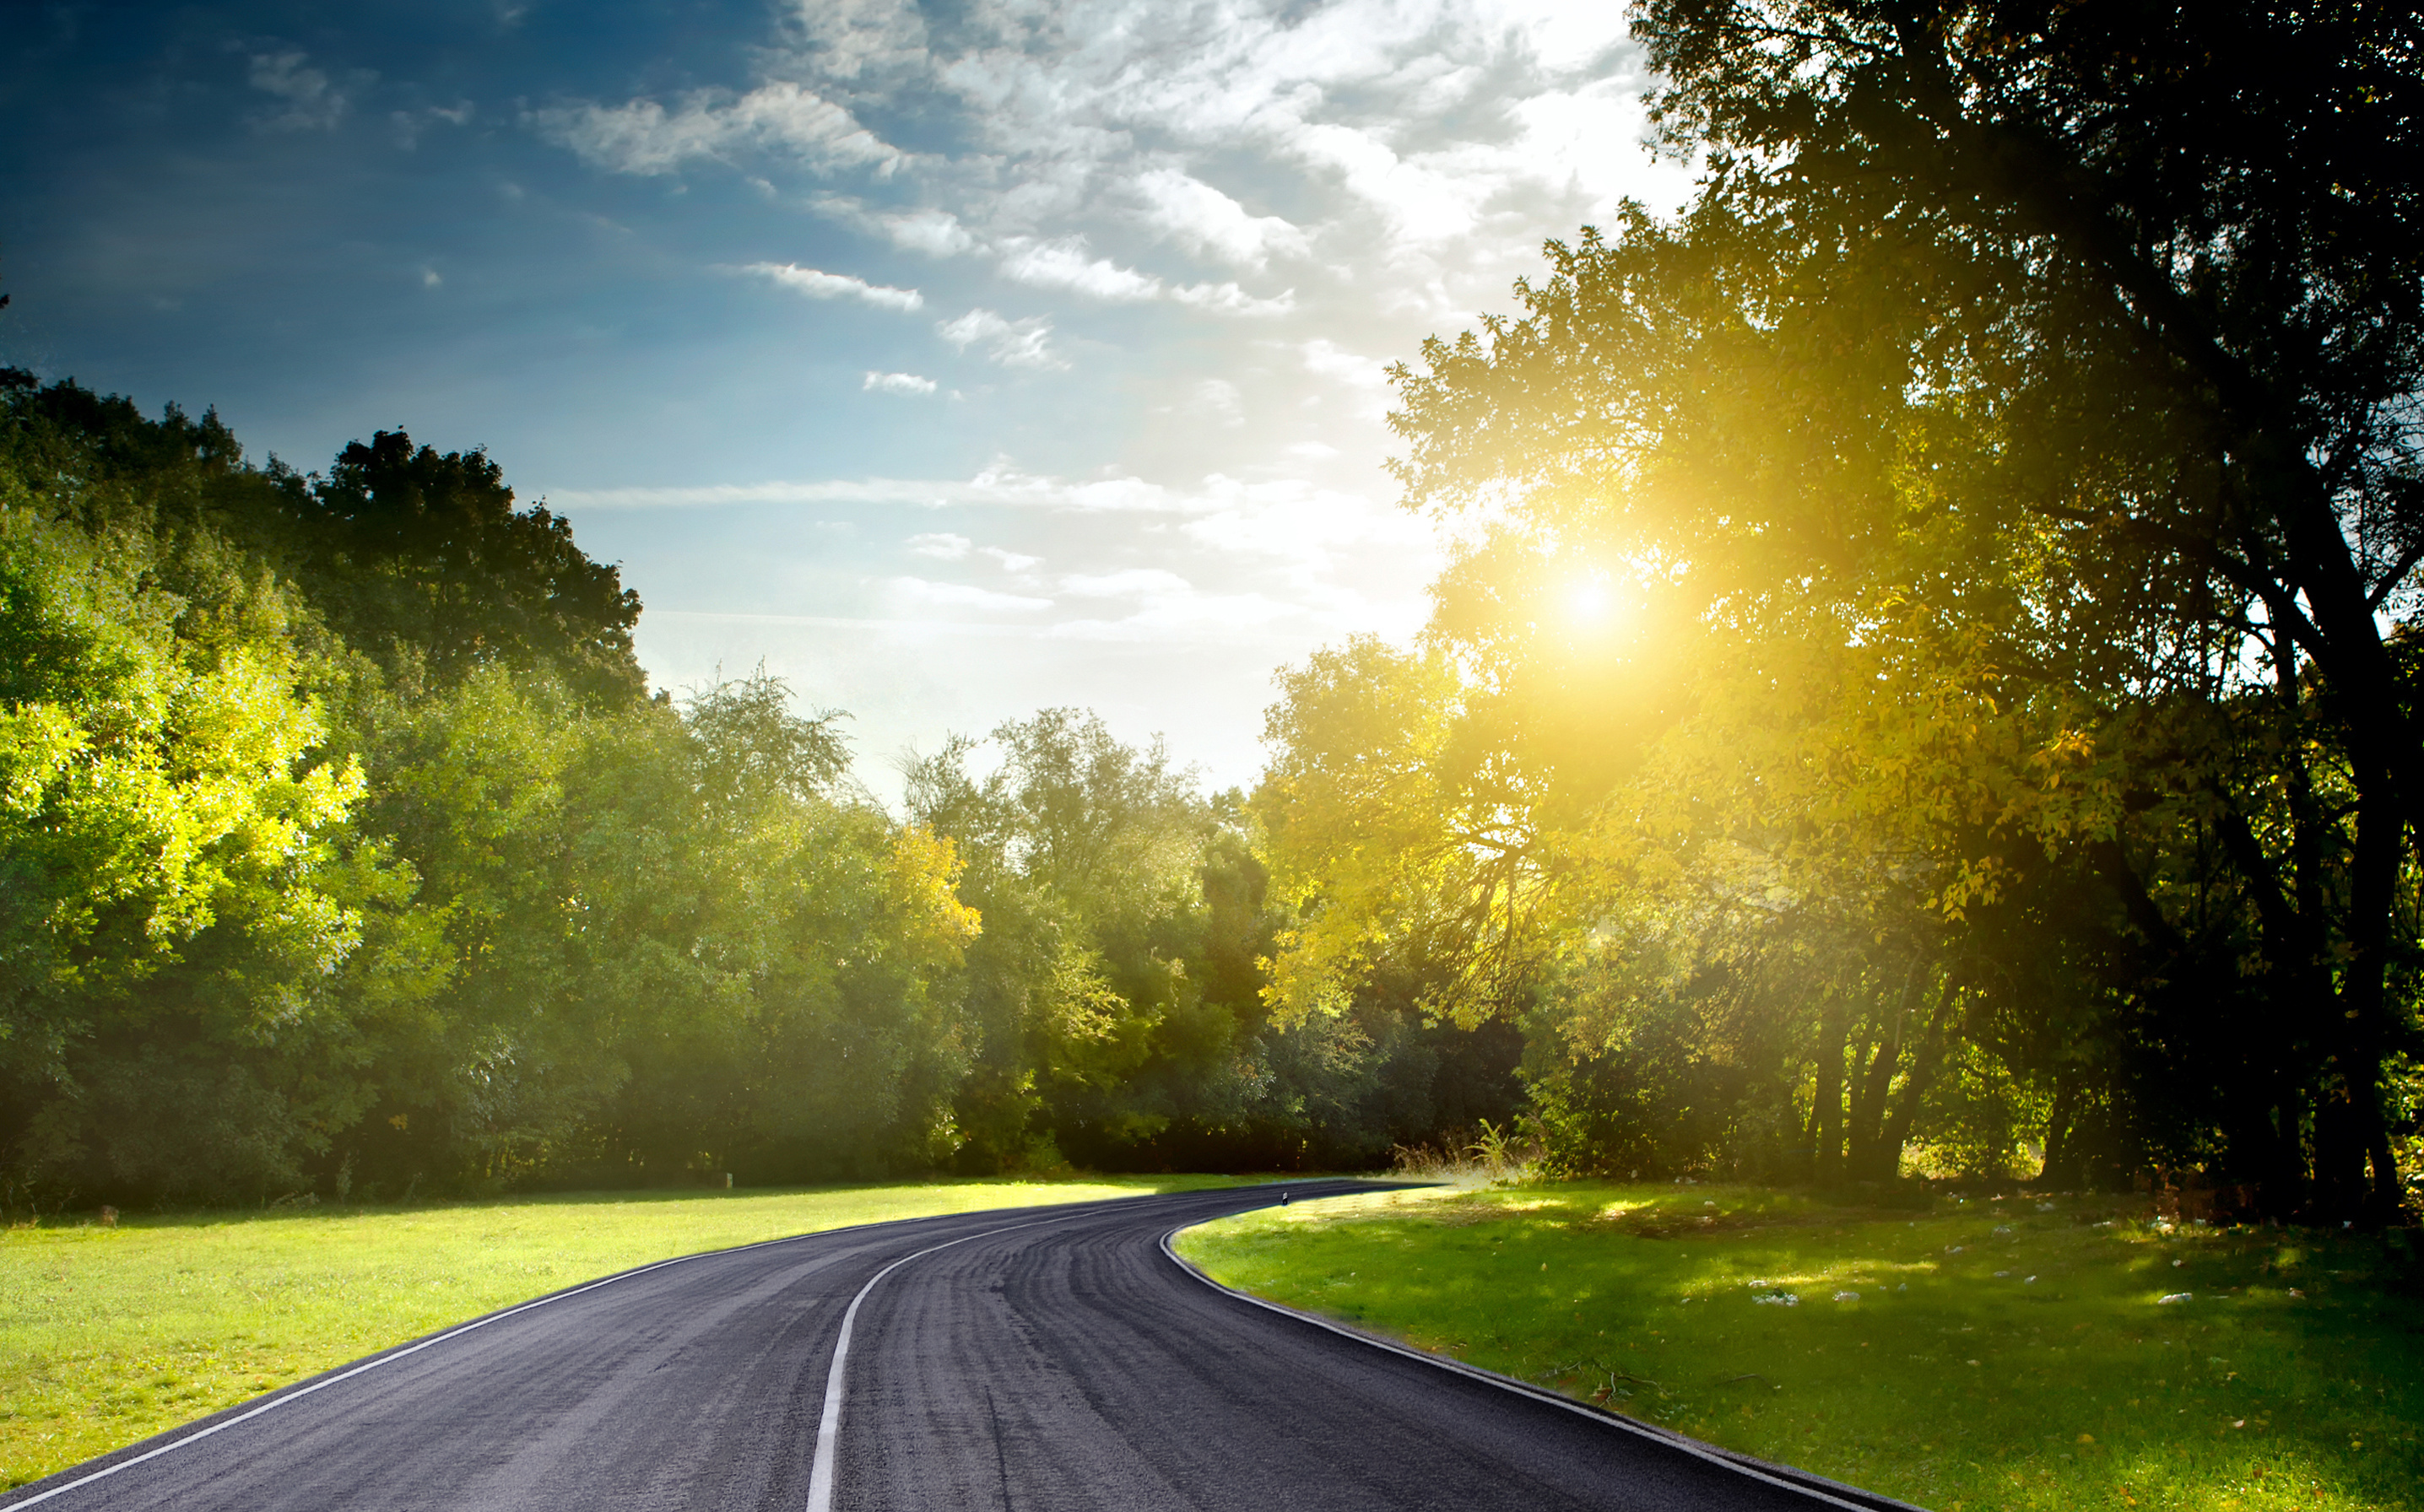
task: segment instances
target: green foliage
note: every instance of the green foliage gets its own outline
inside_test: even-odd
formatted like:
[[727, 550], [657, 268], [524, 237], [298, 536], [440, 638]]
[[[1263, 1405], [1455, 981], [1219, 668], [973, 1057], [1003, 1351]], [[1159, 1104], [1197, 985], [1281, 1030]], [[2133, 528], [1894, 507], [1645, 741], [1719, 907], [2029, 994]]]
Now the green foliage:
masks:
[[499, 466], [481, 453], [441, 454], [401, 433], [378, 432], [369, 443], [351, 442], [299, 503], [310, 550], [304, 564], [332, 625], [349, 643], [379, 653], [392, 669], [402, 658], [417, 659], [441, 676], [481, 661], [541, 661], [587, 697], [611, 703], [634, 696], [645, 688], [633, 658], [630, 631], [641, 611], [636, 595], [621, 587], [617, 569], [592, 561], [573, 543], [569, 522], [541, 507], [518, 511]]
[[249, 466], [216, 417], [144, 419], [122, 401], [13, 381], [0, 434], [0, 1154], [10, 1206], [471, 1189], [572, 1180], [802, 1179], [924, 1169], [957, 1148], [951, 1103], [970, 1066], [961, 953], [981, 924], [955, 892], [961, 863], [948, 840], [891, 820], [849, 783], [838, 715], [799, 718], [785, 686], [762, 674], [699, 690], [682, 705], [644, 699], [628, 636], [638, 604], [543, 511], [517, 511], [493, 462], [381, 437], [346, 451], [325, 480]]
[[1161, 750], [1124, 747], [1092, 714], [1057, 708], [995, 731], [999, 770], [977, 778], [965, 738], [913, 769], [906, 823], [852, 782], [843, 713], [799, 714], [789, 687], [762, 672], [650, 700], [630, 649], [638, 601], [544, 509], [518, 509], [495, 462], [385, 433], [344, 449], [325, 477], [249, 465], [225, 426], [18, 376], [0, 394], [0, 1160], [7, 1207], [494, 1191], [540, 1186], [824, 1181], [936, 1169], [1357, 1164], [1513, 1107], [1513, 1039], [1424, 1026], [1408, 997], [1293, 1030], [1271, 1024], [1262, 964], [1287, 926], [1236, 794], [1207, 800]]
[[[1292, 1012], [1333, 1007], [1382, 965], [1438, 973], [1462, 1004], [1530, 1026], [1533, 1078], [1575, 1166], [1889, 1180], [1913, 1140], [1992, 1166], [2041, 1138], [2047, 1180], [2113, 1182], [2152, 1163], [2201, 1168], [2279, 1213], [2392, 1220], [2404, 1200], [2396, 1143], [2412, 1125], [2419, 752], [2407, 632], [2424, 518], [2414, 403], [2424, 375], [2424, 282], [2413, 195], [2373, 148], [2416, 138], [2413, 39], [2385, 14], [2246, 5], [2192, 18], [2141, 8], [1672, 2], [1642, 8], [1669, 147], [1704, 154], [1699, 196], [1671, 222], [1626, 206], [1609, 230], [1549, 247], [1550, 278], [1517, 286], [1518, 309], [1397, 370], [1408, 502], [1458, 527], [1416, 687], [1353, 646], [1290, 673], [1264, 820], [1306, 924], [1282, 945], [1273, 989]], [[2288, 94], [2253, 58], [2285, 55], [2316, 65]]]
[[964, 1169], [999, 1170], [1063, 1156], [1111, 1168], [1363, 1166], [1379, 1162], [1394, 1144], [1432, 1139], [1480, 1116], [1507, 1117], [1514, 1101], [1511, 1041], [1422, 1026], [1411, 1004], [1370, 1002], [1355, 1016], [1273, 1022], [1263, 965], [1292, 919], [1253, 845], [1252, 820], [1232, 793], [1206, 802], [1157, 747], [1142, 754], [1118, 744], [1096, 718], [1051, 709], [995, 732], [1001, 765], [980, 781], [968, 770], [978, 743], [960, 739], [909, 771], [912, 818], [957, 845], [968, 867], [962, 893], [984, 918], [984, 934], [967, 949], [968, 1010], [982, 1037], [957, 1103]]

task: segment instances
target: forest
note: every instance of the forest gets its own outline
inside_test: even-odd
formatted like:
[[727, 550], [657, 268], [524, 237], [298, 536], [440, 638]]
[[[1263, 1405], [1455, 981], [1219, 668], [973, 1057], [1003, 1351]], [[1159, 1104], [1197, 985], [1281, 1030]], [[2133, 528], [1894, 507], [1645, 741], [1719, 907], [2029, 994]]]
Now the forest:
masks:
[[1161, 746], [1124, 746], [1084, 709], [1047, 709], [914, 760], [897, 812], [853, 777], [847, 718], [764, 674], [652, 694], [631, 649], [641, 605], [545, 506], [518, 506], [498, 463], [380, 431], [311, 474], [247, 457], [225, 426], [10, 371], [0, 385], [0, 1174], [8, 1205], [231, 1201], [1049, 1169], [1369, 1169], [1404, 1148], [1526, 1139], [1556, 1171], [1885, 1186], [1917, 1172], [2093, 1187], [2193, 1182], [2224, 1211], [2330, 1222], [2405, 1222], [2419, 1165], [2418, 913], [2424, 789], [2416, 568], [2424, 561], [2424, 217], [2413, 164], [2424, 105], [2424, 27], [2400, 8], [2228, 6], [2229, 21], [2137, 5], [1649, 2], [1638, 10], [1662, 150], [1700, 165], [1697, 195], [1671, 217], [1631, 205], [1547, 251], [1513, 309], [1395, 369], [1402, 497], [1453, 544], [1417, 642], [1348, 641], [1278, 672], [1258, 786], [1216, 795]]
[[0, 460], [1, 725], [1, 1088], [10, 1203], [374, 1199], [530, 1186], [839, 1179], [944, 1170], [1375, 1164], [1397, 1142], [1512, 1110], [1514, 1040], [1428, 1026], [1402, 1000], [1274, 1037], [1255, 968], [1280, 922], [1237, 796], [1208, 797], [1160, 751], [1124, 748], [1091, 715], [1057, 708], [995, 732], [1003, 758], [979, 781], [963, 740], [916, 763], [901, 817], [853, 781], [843, 715], [799, 713], [790, 689], [763, 674], [652, 697], [631, 650], [639, 602], [545, 507], [518, 508], [496, 463], [380, 432], [308, 478], [274, 461], [255, 468], [223, 425], [9, 373]]

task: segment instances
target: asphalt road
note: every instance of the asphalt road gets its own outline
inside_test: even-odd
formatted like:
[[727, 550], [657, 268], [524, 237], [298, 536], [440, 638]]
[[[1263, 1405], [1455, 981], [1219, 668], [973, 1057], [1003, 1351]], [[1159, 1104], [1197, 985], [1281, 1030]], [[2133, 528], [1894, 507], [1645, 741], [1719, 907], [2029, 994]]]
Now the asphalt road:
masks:
[[[1276, 1201], [1268, 1186], [939, 1218], [815, 1234], [640, 1268], [387, 1352], [0, 1497], [0, 1507], [328, 1512], [338, 1509], [1760, 1509], [1901, 1506], [1898, 1503], [1729, 1456], [1535, 1392], [1388, 1347], [1218, 1289], [1174, 1260], [1162, 1242], [1174, 1228]], [[1294, 1185], [1307, 1197], [1359, 1184]]]

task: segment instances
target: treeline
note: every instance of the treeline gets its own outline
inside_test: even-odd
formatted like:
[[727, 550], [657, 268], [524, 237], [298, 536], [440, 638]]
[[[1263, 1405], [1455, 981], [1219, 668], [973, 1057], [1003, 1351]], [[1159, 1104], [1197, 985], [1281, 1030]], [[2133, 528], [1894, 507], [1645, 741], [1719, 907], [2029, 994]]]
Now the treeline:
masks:
[[1516, 1040], [1424, 1027], [1412, 1003], [1383, 998], [1296, 1034], [1270, 1031], [1257, 964], [1283, 926], [1236, 797], [1211, 799], [1159, 752], [1125, 749], [1082, 712], [1055, 710], [998, 731], [998, 770], [979, 781], [963, 740], [915, 767], [908, 815], [890, 815], [851, 778], [843, 715], [802, 716], [781, 682], [760, 675], [652, 698], [631, 651], [639, 601], [544, 508], [518, 508], [495, 462], [381, 433], [314, 475], [248, 462], [223, 424], [5, 373], [0, 417], [0, 1168], [8, 1205], [402, 1196], [535, 1185], [786, 1181], [1058, 1166], [1352, 1165], [1515, 1104]]
[[1217, 797], [1076, 710], [1049, 711], [917, 761], [898, 817], [853, 785], [837, 717], [806, 718], [764, 676], [650, 699], [630, 651], [637, 604], [546, 510], [518, 510], [492, 463], [380, 435], [313, 477], [247, 464], [221, 426], [9, 378], [0, 491], [1, 1161], [20, 1191], [189, 1195], [1051, 1166], [1350, 1165], [1520, 1110], [1561, 1170], [1883, 1185], [1912, 1168], [2101, 1186], [2185, 1172], [2245, 1211], [2326, 1221], [2399, 1219], [2424, 1153], [2424, 639], [2415, 631], [2424, 527], [2424, 34], [2403, 8], [1644, 0], [1664, 146], [1703, 165], [1698, 195], [1670, 219], [1628, 205], [1515, 291], [1519, 308], [1396, 370], [1400, 483], [1456, 544], [1420, 645], [1350, 641], [1284, 672], [1258, 788]]
[[1704, 163], [1698, 197], [1666, 221], [1630, 207], [1517, 289], [1519, 309], [1396, 371], [1408, 501], [1458, 530], [1423, 647], [1342, 646], [1290, 673], [1262, 809], [1282, 898], [1300, 910], [1275, 968], [1285, 1012], [1312, 1019], [1358, 998], [1375, 967], [1424, 973], [1441, 1011], [1525, 1025], [1528, 1076], [1556, 1159], [1571, 1169], [1884, 1183], [1915, 1153], [1943, 1170], [2123, 1186], [2162, 1168], [2214, 1184], [2243, 1210], [2324, 1220], [2393, 1220], [2411, 1196], [2424, 1075], [2418, 1016], [2424, 645], [2413, 629], [2424, 523], [2424, 212], [2411, 167], [2424, 143], [2424, 33], [2397, 7], [1647, 2], [1635, 22], [1663, 82], [1653, 108], [1667, 148]]

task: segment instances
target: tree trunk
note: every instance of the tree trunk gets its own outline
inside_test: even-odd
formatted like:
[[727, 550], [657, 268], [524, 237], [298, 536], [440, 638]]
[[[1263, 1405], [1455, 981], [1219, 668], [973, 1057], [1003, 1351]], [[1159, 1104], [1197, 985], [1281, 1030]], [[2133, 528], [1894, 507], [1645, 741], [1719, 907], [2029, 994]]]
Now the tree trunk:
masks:
[[1820, 1187], [1837, 1186], [1842, 1182], [1843, 1069], [1845, 1043], [1844, 1009], [1840, 997], [1830, 996], [1822, 1015], [1817, 1058], [1814, 1118], [1817, 1133], [1814, 1178]]
[[1880, 1026], [1863, 1069], [1859, 1056], [1853, 1062], [1858, 1074], [1853, 1087], [1849, 1143], [1849, 1174], [1855, 1181], [1890, 1182], [1897, 1173], [1900, 1149], [1886, 1150], [1885, 1139], [1892, 1080], [1900, 1066], [1912, 1004], [1921, 989], [1924, 959], [1914, 957], [1891, 1013]]
[[1941, 1064], [1959, 992], [1955, 977], [1948, 971], [1935, 1008], [1927, 1017], [1924, 1033], [1912, 1060], [1905, 1084], [1880, 1136], [1882, 1154], [1898, 1170], [1900, 1156], [1908, 1140], [1920, 1106]]
[[2076, 1189], [2082, 1186], [2072, 1146], [2072, 1123], [2076, 1116], [2079, 1095], [2078, 1074], [2075, 1069], [2066, 1065], [2057, 1072], [2055, 1090], [2047, 1126], [2044, 1158], [2037, 1184], [2049, 1189]]

